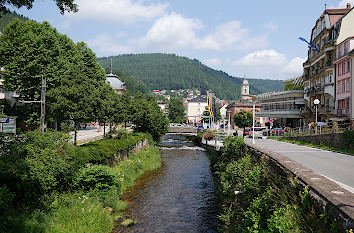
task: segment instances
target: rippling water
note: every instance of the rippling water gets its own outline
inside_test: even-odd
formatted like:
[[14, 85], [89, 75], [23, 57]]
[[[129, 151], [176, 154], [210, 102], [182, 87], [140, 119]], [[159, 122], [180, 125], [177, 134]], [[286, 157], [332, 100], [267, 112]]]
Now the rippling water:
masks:
[[165, 136], [160, 145], [162, 156], [163, 165], [159, 170], [147, 173], [139, 178], [136, 185], [124, 195], [123, 199], [129, 202], [129, 206], [126, 211], [126, 215], [139, 223], [129, 228], [120, 228], [115, 230], [118, 232], [216, 232], [218, 223], [217, 218], [218, 210], [217, 195], [210, 169], [210, 162], [203, 148], [193, 146], [193, 143], [186, 143], [183, 136]]

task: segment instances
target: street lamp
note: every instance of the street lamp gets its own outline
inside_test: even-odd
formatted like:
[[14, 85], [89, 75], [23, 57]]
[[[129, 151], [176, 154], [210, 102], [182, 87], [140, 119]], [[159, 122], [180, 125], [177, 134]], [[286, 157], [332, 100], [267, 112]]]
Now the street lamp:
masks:
[[230, 131], [231, 117], [231, 111], [229, 110], [227, 111], [229, 115], [228, 122], [228, 135], [230, 135]]
[[318, 105], [320, 104], [320, 100], [316, 98], [313, 102], [315, 106], [316, 112], [316, 116], [315, 121], [317, 124], [318, 120], [318, 111], [317, 113], [318, 109]]

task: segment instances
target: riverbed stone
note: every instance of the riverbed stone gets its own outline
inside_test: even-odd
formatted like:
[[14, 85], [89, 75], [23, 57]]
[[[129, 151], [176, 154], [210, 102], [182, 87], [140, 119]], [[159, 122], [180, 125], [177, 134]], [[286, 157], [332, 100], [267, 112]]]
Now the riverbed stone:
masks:
[[131, 219], [127, 219], [122, 222], [121, 223], [122, 226], [127, 227], [134, 226], [132, 225], [136, 224], [136, 221], [135, 221]]

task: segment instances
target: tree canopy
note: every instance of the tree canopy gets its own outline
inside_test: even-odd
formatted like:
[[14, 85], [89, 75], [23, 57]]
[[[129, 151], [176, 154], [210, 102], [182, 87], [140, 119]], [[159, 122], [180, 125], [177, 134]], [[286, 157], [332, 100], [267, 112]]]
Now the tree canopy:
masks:
[[168, 114], [170, 121], [170, 122], [177, 123], [183, 123], [185, 119], [185, 108], [183, 104], [183, 99], [179, 98], [171, 98], [170, 103], [169, 101], [168, 112], [169, 112]]
[[235, 125], [239, 127], [239, 128], [243, 128], [252, 126], [252, 121], [253, 119], [252, 112], [248, 111], [241, 110], [241, 111], [235, 114], [233, 118]]
[[[8, 7], [11, 6], [18, 8], [25, 7], [28, 9], [31, 9], [35, 0], [0, 0], [0, 17], [2, 12], [3, 13], [9, 12]], [[73, 2], [76, 0], [53, 0], [55, 1], [57, 6], [59, 9], [61, 14], [64, 14], [64, 12], [77, 12], [78, 10], [78, 6]]]
[[[96, 119], [97, 108], [104, 107], [103, 101], [102, 93], [108, 95], [113, 92], [112, 88], [105, 86], [105, 71], [96, 60], [95, 54], [82, 42], [76, 44], [68, 37], [59, 33], [47, 22], [39, 23], [31, 21], [23, 21], [16, 19], [4, 28], [3, 34], [0, 38], [0, 66], [4, 68], [4, 84], [6, 89], [19, 92], [24, 100], [30, 101], [39, 100], [40, 98], [41, 83], [42, 77], [46, 78], [47, 93], [46, 96], [46, 118], [55, 121], [59, 122], [70, 119], [76, 121], [86, 121]], [[21, 106], [21, 108], [30, 108], [30, 106]], [[38, 108], [33, 110], [38, 112]]]

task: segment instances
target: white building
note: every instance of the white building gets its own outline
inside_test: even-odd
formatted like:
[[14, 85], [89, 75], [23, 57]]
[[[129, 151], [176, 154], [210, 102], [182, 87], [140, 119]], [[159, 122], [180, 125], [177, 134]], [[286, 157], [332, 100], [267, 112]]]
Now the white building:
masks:
[[207, 103], [207, 99], [202, 97], [197, 97], [188, 101], [187, 106], [187, 118], [189, 122], [199, 123], [202, 119], [203, 113], [208, 105]]

